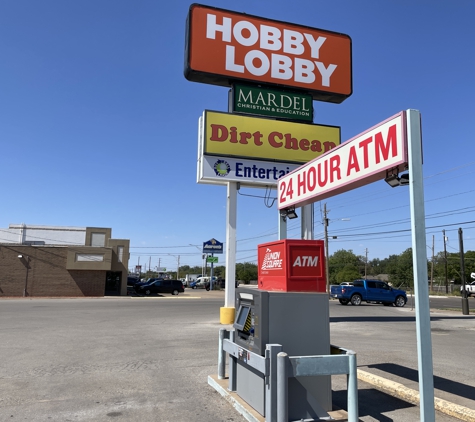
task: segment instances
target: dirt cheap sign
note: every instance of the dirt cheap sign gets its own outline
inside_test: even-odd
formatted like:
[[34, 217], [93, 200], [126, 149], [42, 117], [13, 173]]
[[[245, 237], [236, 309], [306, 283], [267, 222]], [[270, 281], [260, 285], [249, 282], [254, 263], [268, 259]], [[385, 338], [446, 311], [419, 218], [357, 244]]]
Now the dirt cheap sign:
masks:
[[190, 8], [187, 23], [185, 69], [185, 76], [187, 80], [225, 86], [230, 86], [234, 80], [249, 81], [295, 88], [311, 93], [314, 99], [336, 103], [340, 103], [352, 94], [351, 40], [349, 36], [334, 32], [277, 21], [197, 4], [193, 4]]
[[385, 177], [387, 170], [397, 167], [402, 171], [408, 163], [407, 152], [406, 127], [405, 112], [401, 112], [323, 155], [281, 178], [278, 183], [278, 208], [282, 209], [291, 206], [303, 206], [367, 184]]
[[203, 141], [203, 155], [210, 155], [250, 158], [286, 163], [305, 163], [319, 156], [340, 144], [340, 127], [287, 122], [205, 110], [199, 125], [201, 132], [199, 136]]

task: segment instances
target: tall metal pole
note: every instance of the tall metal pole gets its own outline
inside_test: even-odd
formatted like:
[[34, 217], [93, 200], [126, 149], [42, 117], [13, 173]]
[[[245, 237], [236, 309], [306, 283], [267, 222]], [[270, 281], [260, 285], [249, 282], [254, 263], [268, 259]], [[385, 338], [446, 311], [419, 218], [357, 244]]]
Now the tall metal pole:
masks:
[[367, 268], [368, 254], [368, 250], [369, 249], [365, 248], [365, 280], [367, 276]]
[[434, 255], [435, 241], [435, 237], [433, 234], [432, 248], [431, 267], [431, 274], [430, 289], [431, 293], [433, 290], [433, 282], [434, 264]]
[[447, 260], [446, 241], [447, 239], [445, 235], [445, 228], [443, 231], [444, 248], [444, 252], [445, 270], [445, 280], [446, 294], [448, 294], [448, 275]]
[[433, 369], [429, 297], [427, 289], [427, 263], [424, 197], [422, 165], [422, 143], [420, 113], [416, 110], [406, 110], [407, 124], [408, 159], [410, 180], [409, 185], [413, 260], [415, 291], [416, 327], [420, 401], [420, 422], [435, 422]]
[[328, 237], [328, 223], [326, 203], [324, 205], [324, 232], [325, 254], [325, 265], [326, 279], [326, 283], [327, 293], [330, 294], [330, 290], [329, 269], [329, 258]]
[[226, 227], [226, 283], [228, 287], [225, 290], [225, 308], [234, 308], [235, 294], [235, 284], [236, 262], [236, 234], [237, 212], [237, 182], [228, 182], [227, 191], [227, 204]]
[[458, 232], [459, 236], [460, 254], [461, 277], [462, 281], [462, 311], [463, 315], [469, 315], [469, 307], [466, 289], [465, 278], [465, 271], [464, 256], [463, 239], [463, 235], [462, 228], [459, 228]]

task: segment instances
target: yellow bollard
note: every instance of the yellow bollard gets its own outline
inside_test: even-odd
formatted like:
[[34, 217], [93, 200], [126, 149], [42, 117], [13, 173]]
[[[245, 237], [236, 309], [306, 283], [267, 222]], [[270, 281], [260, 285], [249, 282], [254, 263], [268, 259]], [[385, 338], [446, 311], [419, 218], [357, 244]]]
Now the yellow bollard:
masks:
[[233, 307], [221, 307], [220, 310], [220, 323], [224, 325], [234, 324], [235, 312], [235, 308]]

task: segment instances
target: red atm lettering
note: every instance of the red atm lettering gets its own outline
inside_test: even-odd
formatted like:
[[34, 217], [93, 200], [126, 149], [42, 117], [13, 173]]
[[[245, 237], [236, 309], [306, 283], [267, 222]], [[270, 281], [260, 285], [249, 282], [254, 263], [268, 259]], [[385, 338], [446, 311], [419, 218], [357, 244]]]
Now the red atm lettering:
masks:
[[394, 125], [390, 127], [389, 126], [387, 139], [385, 144], [381, 131], [375, 135], [375, 152], [376, 164], [379, 164], [381, 161], [381, 153], [383, 156], [383, 161], [387, 160], [389, 156], [389, 151], [391, 148], [391, 158], [397, 156], [397, 142], [396, 125]]

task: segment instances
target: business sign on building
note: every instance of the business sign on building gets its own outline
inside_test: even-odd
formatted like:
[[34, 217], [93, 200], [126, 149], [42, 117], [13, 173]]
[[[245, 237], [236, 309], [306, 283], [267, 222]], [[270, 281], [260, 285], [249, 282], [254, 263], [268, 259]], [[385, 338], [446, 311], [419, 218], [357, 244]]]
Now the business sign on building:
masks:
[[335, 32], [273, 20], [197, 4], [192, 4], [187, 19], [185, 62], [184, 76], [191, 81], [224, 86], [230, 86], [235, 81], [261, 83], [302, 90], [311, 94], [314, 99], [327, 102], [340, 103], [352, 94], [352, 51], [351, 38], [347, 35]]
[[256, 115], [308, 122], [313, 122], [313, 98], [308, 94], [303, 94], [264, 88], [257, 86], [250, 86], [235, 84], [231, 92], [231, 99], [230, 103], [232, 112]]
[[223, 252], [223, 243], [220, 242], [213, 238], [205, 242], [203, 242], [203, 248], [202, 252], [205, 253], [222, 254]]
[[252, 187], [259, 185], [262, 187], [276, 187], [279, 178], [298, 168], [299, 164], [291, 164], [272, 162], [220, 156], [210, 156], [202, 155], [199, 157], [198, 168], [197, 183], [221, 184], [225, 185], [229, 182], [239, 182], [241, 186]]
[[248, 158], [285, 163], [305, 163], [336, 147], [340, 142], [340, 127], [287, 122], [205, 110], [199, 123], [202, 154], [232, 157]]
[[303, 206], [339, 194], [384, 178], [388, 170], [398, 168], [400, 172], [405, 169], [408, 163], [406, 125], [406, 112], [401, 112], [346, 142], [318, 158], [302, 166], [280, 179], [278, 183], [278, 208], [282, 209], [291, 206]]

